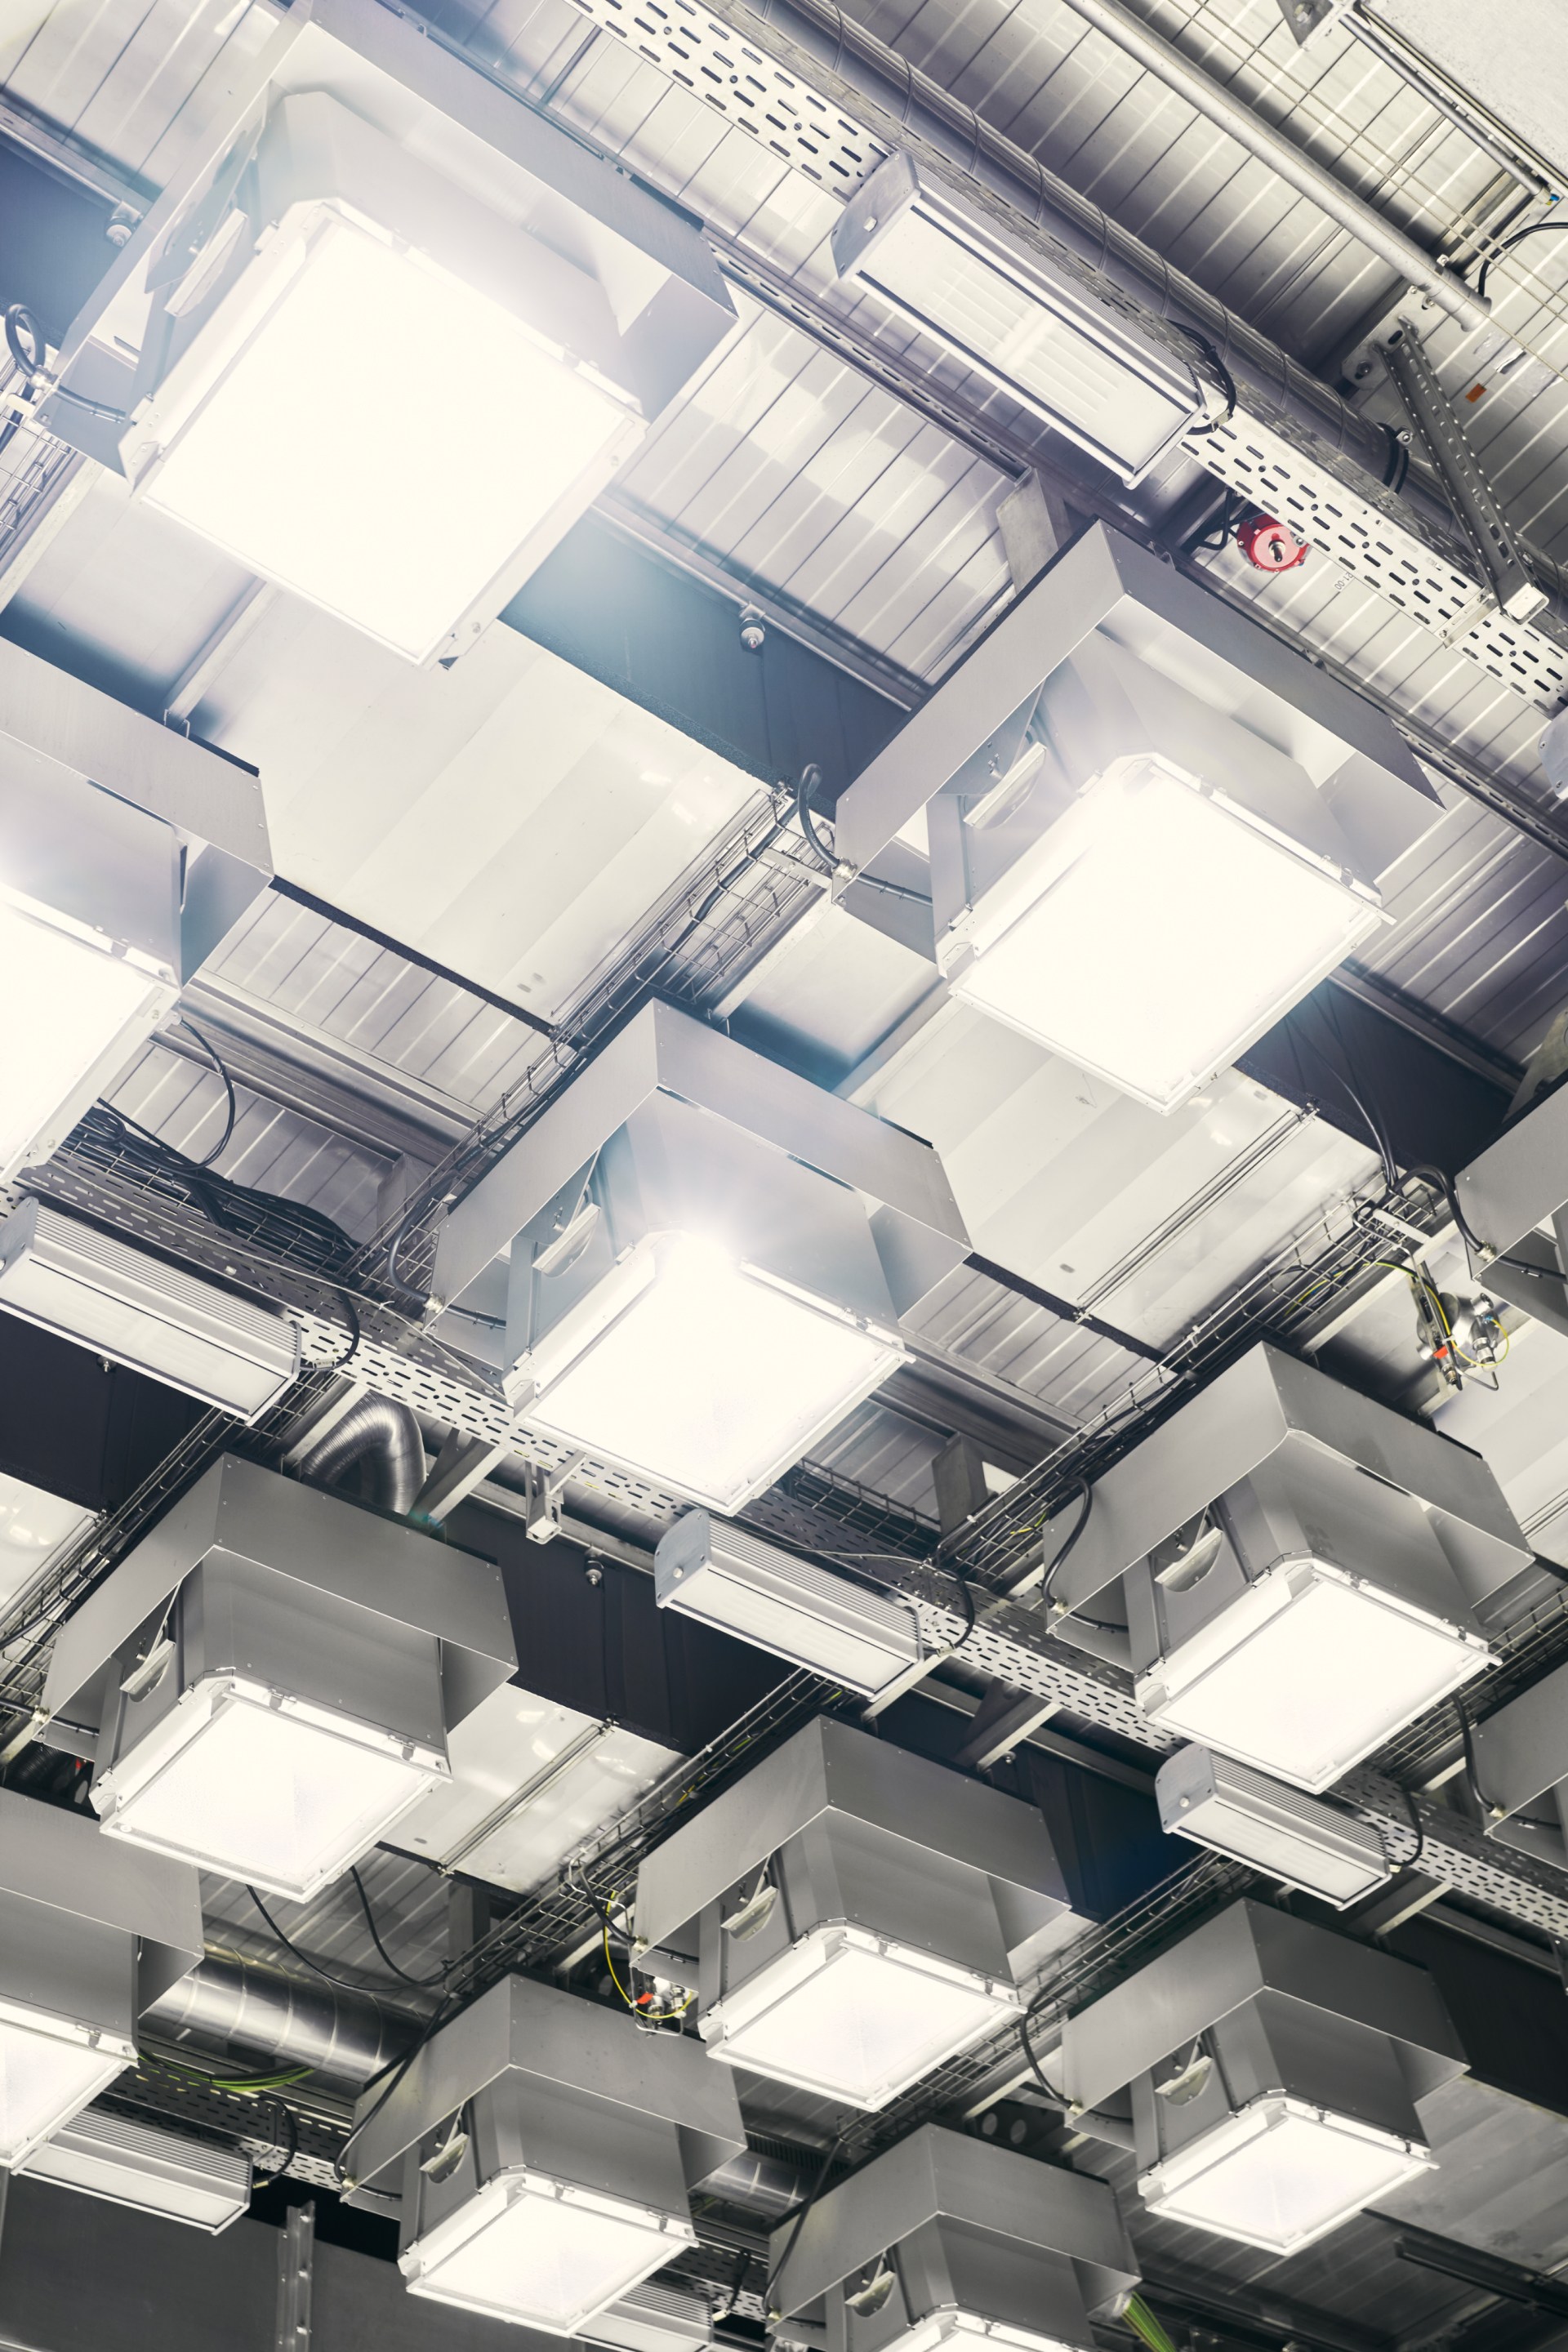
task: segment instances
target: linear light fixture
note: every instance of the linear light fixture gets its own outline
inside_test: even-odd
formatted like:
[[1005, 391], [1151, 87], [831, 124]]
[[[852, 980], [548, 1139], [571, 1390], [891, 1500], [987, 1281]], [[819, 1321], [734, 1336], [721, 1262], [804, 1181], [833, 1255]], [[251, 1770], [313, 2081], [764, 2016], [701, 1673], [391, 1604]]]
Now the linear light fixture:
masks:
[[0, 1308], [67, 1337], [248, 1422], [256, 1420], [299, 1375], [299, 1328], [282, 1315], [176, 1267], [94, 1226], [29, 1198], [0, 1225]]
[[[714, 260], [695, 225], [394, 14], [360, 0], [322, 0], [306, 26], [284, 26], [127, 247], [113, 281], [67, 335], [61, 377], [79, 397], [45, 409], [119, 467], [137, 497], [210, 540], [240, 562], [421, 664], [461, 650], [508, 602], [735, 320]], [[79, 405], [86, 379], [118, 428]]]
[[629, 1024], [452, 1213], [438, 1242], [434, 1292], [447, 1304], [509, 1250], [508, 1391], [530, 1423], [575, 1450], [613, 1461], [714, 1510], [733, 1512], [872, 1391], [905, 1357], [899, 1321], [967, 1253], [967, 1238], [937, 1158], [929, 1149], [680, 1013], [655, 1003]]
[[[1488, 1668], [1494, 1657], [1478, 1612], [1496, 1610], [1531, 1561], [1529, 1547], [1483, 1459], [1266, 1344], [1255, 1348], [1098, 1481], [1083, 1537], [1057, 1581], [1060, 1634], [1073, 1639], [1073, 1611], [1103, 1619], [1093, 1596], [1120, 1584], [1129, 1630], [1124, 1653], [1140, 1706], [1164, 1730], [1312, 1792], [1322, 1790], [1409, 1721]], [[1083, 1645], [1105, 1651], [1104, 1634], [1086, 1630]]]
[[1354, 1816], [1237, 1762], [1190, 1745], [1166, 1759], [1155, 1777], [1155, 1793], [1163, 1829], [1258, 1867], [1285, 1885], [1313, 1895], [1338, 1909], [1354, 1902], [1392, 1876], [1393, 1866], [1374, 1829]]
[[90, 1102], [112, 1082], [173, 1005], [180, 990], [265, 887], [271, 871], [259, 785], [256, 777], [10, 645], [0, 645], [0, 986], [12, 1011], [0, 1043], [0, 1181], [50, 1157]]
[[930, 851], [936, 961], [955, 996], [1162, 1112], [1175, 1110], [1386, 920], [1381, 887], [1392, 866], [1441, 819], [1441, 806], [1390, 722], [1259, 628], [1117, 534], [1098, 524], [1071, 543], [838, 800], [836, 846], [848, 876], [863, 871], [922, 807]]
[[365, 2093], [354, 2137], [357, 2195], [402, 2182], [400, 2265], [412, 2294], [561, 2335], [579, 2334], [693, 2241], [689, 2197], [746, 2143], [733, 2089], [684, 2035], [639, 2035], [632, 2018], [550, 1987], [509, 1977], [425, 2044], [399, 2083]]
[[847, 1580], [701, 1510], [684, 1513], [660, 1540], [654, 1557], [658, 1603], [721, 1628], [797, 1664], [807, 1666], [867, 1696], [873, 1696], [919, 1662], [922, 1649], [917, 1617], [910, 1603], [858, 1588]]
[[1187, 363], [1096, 299], [1066, 255], [1054, 266], [1042, 251], [1025, 244], [979, 202], [966, 203], [898, 152], [882, 163], [852, 196], [836, 226], [831, 246], [838, 276], [871, 287], [907, 318], [1131, 486], [1159, 463], [1207, 413], [1208, 397]]
[[639, 1867], [636, 1920], [654, 1966], [698, 1990], [700, 2031], [714, 2058], [865, 2110], [881, 2108], [923, 2073], [1020, 2014], [1017, 1972], [1073, 1923], [1057, 1860], [1038, 1812], [1015, 1799], [826, 1718], [806, 1727], [650, 1854]]
[[784, 2221], [774, 2233], [770, 2269], [788, 2341], [790, 2315], [825, 2309], [826, 2342], [838, 2352], [942, 2352], [942, 2347], [1014, 2347], [1016, 2352], [1093, 2352], [1096, 2323], [1119, 2318], [1138, 2280], [1137, 2265], [1110, 2184], [928, 2124], [813, 2202], [804, 2217]]
[[55, 1740], [94, 1756], [91, 1799], [107, 1842], [180, 1857], [301, 1901], [351, 1866], [448, 1770], [446, 1731], [512, 1670], [516, 1658], [498, 1570], [425, 1536], [231, 1455], [223, 1457], [93, 1594], [57, 1643], [45, 1695]]
[[107, 1843], [82, 1816], [0, 1790], [0, 2167], [16, 2169], [137, 2058], [138, 2016], [197, 1964], [204, 1948], [199, 1888], [195, 1871], [159, 1857], [129, 1854]]
[[1130, 2087], [1140, 2193], [1153, 2212], [1281, 2256], [1307, 2247], [1401, 2184], [1434, 2168], [1415, 2103], [1465, 2070], [1465, 2056], [1436, 1987], [1422, 1969], [1258, 1903], [1239, 1901], [1067, 2021], [1061, 2048], [1066, 2091], [1079, 2107], [1094, 2110]]
[[42, 2179], [216, 2235], [247, 2212], [251, 2196], [252, 2160], [240, 2151], [90, 2107], [74, 2117], [32, 2155], [23, 2168], [27, 2178]]

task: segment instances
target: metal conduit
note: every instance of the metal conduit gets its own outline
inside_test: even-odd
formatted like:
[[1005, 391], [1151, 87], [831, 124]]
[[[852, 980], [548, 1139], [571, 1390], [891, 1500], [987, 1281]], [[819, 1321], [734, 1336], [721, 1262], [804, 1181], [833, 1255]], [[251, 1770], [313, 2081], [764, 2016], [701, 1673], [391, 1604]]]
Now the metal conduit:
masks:
[[379, 1394], [371, 1394], [361, 1400], [300, 1457], [297, 1465], [300, 1475], [326, 1485], [335, 1484], [353, 1465], [363, 1462], [369, 1466], [368, 1499], [376, 1506], [406, 1517], [426, 1478], [426, 1457], [417, 1417], [410, 1405]]
[[360, 2087], [405, 2048], [418, 2028], [411, 2018], [383, 2007], [373, 1996], [350, 1994], [323, 1981], [304, 1982], [263, 1964], [210, 1950], [197, 1967], [142, 2013], [143, 2024], [168, 2037], [188, 2035], [206, 2044], [232, 2048], [250, 2058], [303, 2066], [336, 2083]]

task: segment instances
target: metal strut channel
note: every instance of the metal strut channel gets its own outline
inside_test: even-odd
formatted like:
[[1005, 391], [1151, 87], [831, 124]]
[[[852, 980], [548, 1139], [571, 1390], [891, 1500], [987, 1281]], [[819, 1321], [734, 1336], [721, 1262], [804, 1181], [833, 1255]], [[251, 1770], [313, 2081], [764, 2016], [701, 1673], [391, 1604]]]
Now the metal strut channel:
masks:
[[1401, 317], [1383, 344], [1384, 362], [1434, 468], [1445, 483], [1498, 607], [1515, 621], [1528, 621], [1549, 602], [1523, 558], [1520, 541], [1494, 494], [1410, 320]]

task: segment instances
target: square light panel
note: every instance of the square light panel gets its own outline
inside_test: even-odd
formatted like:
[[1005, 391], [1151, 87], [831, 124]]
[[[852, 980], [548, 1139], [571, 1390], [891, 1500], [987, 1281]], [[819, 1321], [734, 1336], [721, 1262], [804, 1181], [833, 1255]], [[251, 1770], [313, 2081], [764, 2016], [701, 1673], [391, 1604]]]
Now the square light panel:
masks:
[[688, 2221], [514, 2168], [497, 2175], [458, 2210], [399, 2256], [411, 2293], [567, 2336], [668, 2262], [696, 2236]]
[[1243, 1595], [1138, 1680], [1135, 1696], [1154, 1721], [1198, 1743], [1315, 1793], [1328, 1786], [1398, 1730], [1492, 1663], [1492, 1651], [1479, 1637], [1394, 1598], [1331, 1563], [1309, 1559], [1279, 1562], [1258, 1578]]
[[720, 1510], [732, 1510], [759, 1492], [884, 1381], [905, 1356], [897, 1339], [739, 1264], [715, 1244], [689, 1234], [666, 1234], [645, 1238], [523, 1362], [537, 1387], [528, 1420], [578, 1447], [611, 1457]]
[[955, 995], [1161, 1111], [1171, 1111], [1335, 967], [1382, 919], [1376, 898], [1175, 766], [1155, 756], [1115, 761], [984, 898], [944, 960], [966, 942], [973, 957], [949, 979]]
[[488, 618], [531, 540], [547, 552], [552, 532], [587, 503], [644, 427], [627, 403], [502, 307], [426, 258], [324, 202], [290, 205], [273, 241], [247, 269], [122, 446], [128, 471], [147, 502], [202, 534], [252, 570], [344, 619], [413, 661], [427, 661], [474, 610]]
[[952, 2305], [931, 2314], [889, 2343], [884, 2352], [947, 2352], [947, 2347], [963, 2347], [963, 2352], [977, 2352], [982, 2344], [1013, 2347], [1015, 2352], [1083, 2352], [1083, 2347], [1072, 2346], [1058, 2336], [985, 2319]]
[[0, 1473], [0, 1608], [22, 1595], [51, 1560], [84, 1532], [95, 1515], [91, 1511], [16, 1477]]
[[347, 1869], [448, 1771], [446, 1758], [374, 1727], [221, 1674], [199, 1681], [95, 1783], [91, 1795], [104, 1832], [301, 1902]]
[[1152, 2212], [1283, 2256], [1312, 2243], [1394, 2189], [1436, 2165], [1426, 2147], [1279, 2094], [1254, 2101], [1165, 2161], [1139, 2182], [1140, 2192]]
[[868, 2110], [879, 2108], [931, 2069], [1021, 2011], [1021, 1996], [1012, 1987], [850, 1926], [819, 1926], [708, 2011], [700, 2027], [712, 2057]]
[[174, 984], [131, 952], [115, 952], [109, 938], [0, 888], [0, 996], [12, 1010], [0, 1050], [0, 1179], [52, 1151], [89, 1101], [120, 1073], [175, 1000]]
[[0, 2168], [15, 2168], [54, 2131], [68, 2122], [137, 2057], [133, 2042], [12, 2002], [0, 2003]]

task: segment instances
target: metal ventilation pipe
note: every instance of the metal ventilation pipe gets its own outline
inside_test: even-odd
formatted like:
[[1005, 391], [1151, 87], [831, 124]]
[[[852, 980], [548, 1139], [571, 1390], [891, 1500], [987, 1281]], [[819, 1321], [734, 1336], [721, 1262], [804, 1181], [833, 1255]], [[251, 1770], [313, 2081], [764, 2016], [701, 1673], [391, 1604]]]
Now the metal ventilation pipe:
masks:
[[418, 1494], [426, 1476], [426, 1458], [417, 1417], [410, 1405], [379, 1395], [369, 1395], [357, 1402], [318, 1442], [300, 1455], [296, 1465], [300, 1475], [326, 1485], [335, 1484], [346, 1471], [362, 1462], [369, 1465], [368, 1499], [378, 1507], [406, 1517]]
[[370, 1995], [349, 1994], [325, 1982], [304, 1983], [264, 1965], [210, 1951], [196, 1968], [142, 2013], [144, 2023], [168, 2037], [187, 2034], [204, 2043], [232, 2047], [247, 2057], [303, 2066], [339, 2084], [361, 2087], [406, 2048], [418, 2028], [408, 2017], [384, 2009]]

